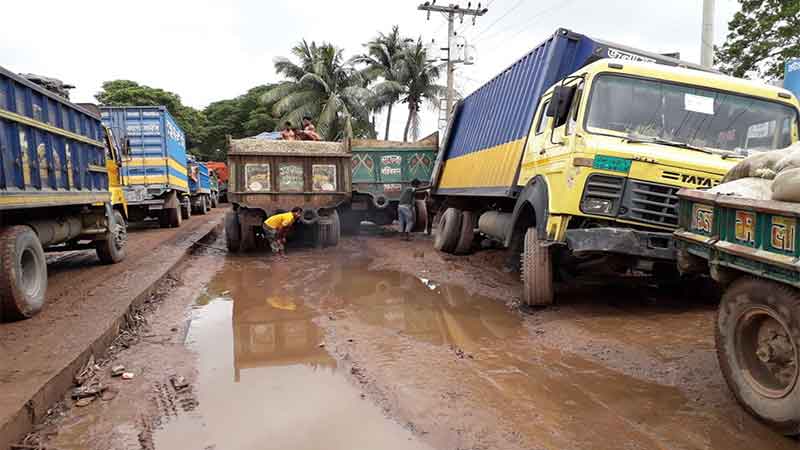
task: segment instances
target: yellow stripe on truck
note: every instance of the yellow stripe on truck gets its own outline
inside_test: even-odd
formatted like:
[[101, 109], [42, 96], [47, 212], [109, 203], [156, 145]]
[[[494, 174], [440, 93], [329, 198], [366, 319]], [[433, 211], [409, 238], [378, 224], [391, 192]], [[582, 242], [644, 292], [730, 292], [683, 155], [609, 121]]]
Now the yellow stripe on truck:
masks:
[[504, 186], [512, 186], [524, 145], [525, 138], [521, 138], [495, 147], [471, 153], [447, 160], [444, 166], [439, 184], [440, 189], [489, 187]]
[[146, 166], [162, 166], [167, 164], [180, 173], [186, 175], [186, 167], [177, 161], [171, 158], [148, 157], [142, 158], [135, 157], [126, 163], [129, 167]]
[[[158, 184], [168, 184], [168, 178], [164, 175], [149, 175], [147, 176], [126, 176], [125, 180], [128, 184], [135, 185]], [[169, 184], [188, 189], [188, 182], [173, 176], [169, 178]]]

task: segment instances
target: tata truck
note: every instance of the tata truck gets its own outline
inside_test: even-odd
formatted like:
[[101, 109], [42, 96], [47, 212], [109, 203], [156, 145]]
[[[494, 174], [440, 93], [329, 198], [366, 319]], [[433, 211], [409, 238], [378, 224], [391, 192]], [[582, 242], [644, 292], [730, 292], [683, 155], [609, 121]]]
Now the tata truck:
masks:
[[41, 310], [46, 300], [47, 276], [45, 252], [91, 249], [95, 250], [101, 262], [109, 264], [124, 260], [126, 253], [127, 232], [125, 199], [122, 194], [120, 170], [123, 160], [123, 152], [110, 129], [103, 125], [99, 115], [0, 67], [0, 199], [0, 252], [2, 259], [0, 266], [0, 322], [29, 318]]
[[548, 305], [554, 301], [554, 282], [568, 283], [579, 276], [603, 272], [603, 276], [650, 274], [657, 279], [673, 279], [676, 273], [676, 249], [672, 233], [678, 225], [678, 190], [682, 188], [709, 188], [719, 183], [724, 174], [746, 153], [784, 148], [797, 140], [796, 99], [786, 90], [722, 75], [676, 59], [594, 39], [560, 28], [549, 38], [456, 105], [437, 158], [431, 194], [432, 210], [438, 210], [434, 246], [450, 254], [471, 252], [478, 235], [519, 255], [524, 302], [530, 305]]
[[[207, 214], [212, 205], [212, 199], [211, 180], [209, 170], [205, 163], [197, 161], [193, 155], [187, 155], [187, 170], [189, 183], [190, 203], [191, 207], [188, 214], [195, 213], [202, 215]], [[184, 219], [189, 219], [187, 215]]]
[[108, 127], [129, 146], [129, 155], [125, 158], [122, 170], [124, 193], [128, 206], [130, 220], [136, 222], [142, 221], [148, 218], [157, 219], [162, 228], [179, 227], [183, 219], [191, 216], [191, 200], [187, 172], [187, 159], [184, 133], [164, 106], [101, 106], [102, 122]]

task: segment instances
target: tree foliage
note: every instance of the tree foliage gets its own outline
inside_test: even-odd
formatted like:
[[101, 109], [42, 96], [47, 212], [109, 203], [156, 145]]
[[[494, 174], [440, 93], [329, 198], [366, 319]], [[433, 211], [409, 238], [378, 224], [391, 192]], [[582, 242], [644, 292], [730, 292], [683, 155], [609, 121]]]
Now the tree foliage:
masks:
[[719, 69], [728, 74], [739, 77], [756, 77], [771, 80], [780, 79], [783, 74], [783, 64], [788, 57], [800, 57], [800, 0], [739, 0], [741, 8], [729, 23], [729, 33], [723, 46], [717, 49], [715, 57]]
[[179, 95], [162, 89], [149, 87], [130, 80], [115, 80], [103, 82], [101, 91], [94, 96], [101, 105], [110, 106], [165, 106], [183, 130], [186, 136], [187, 149], [201, 145], [206, 137], [206, 119], [203, 113], [191, 107], [183, 105]]
[[246, 93], [236, 98], [218, 101], [209, 104], [203, 111], [207, 119], [207, 138], [198, 151], [204, 158], [212, 160], [226, 160], [227, 150], [225, 143], [226, 136], [230, 135], [234, 138], [239, 138], [256, 135], [262, 132], [275, 129], [277, 122], [276, 118], [271, 114], [271, 105], [266, 105], [261, 102], [261, 96], [275, 85], [261, 85], [251, 89]]
[[420, 125], [419, 120], [419, 110], [426, 101], [433, 109], [438, 106], [440, 98], [446, 95], [446, 87], [435, 83], [441, 75], [441, 66], [429, 62], [423, 42], [419, 39], [416, 43], [408, 47], [402, 54], [403, 90], [400, 96], [400, 101], [408, 106], [408, 114], [404, 131], [403, 140], [407, 141], [410, 133], [411, 140], [416, 140], [419, 136]]

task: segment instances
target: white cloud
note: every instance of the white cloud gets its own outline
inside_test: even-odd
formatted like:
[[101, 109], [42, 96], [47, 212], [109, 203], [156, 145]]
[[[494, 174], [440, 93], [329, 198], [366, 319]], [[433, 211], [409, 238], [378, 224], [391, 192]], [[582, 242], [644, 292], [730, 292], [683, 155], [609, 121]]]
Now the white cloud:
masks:
[[[445, 40], [444, 19], [434, 14], [429, 22], [416, 7], [420, 1], [318, 0], [294, 1], [237, 0], [233, 1], [196, 0], [192, 1], [157, 0], [117, 1], [84, 0], [66, 3], [60, 0], [39, 0], [35, 2], [5, 2], [2, 14], [18, 20], [6, 20], [0, 30], [0, 65], [16, 72], [31, 72], [59, 78], [78, 86], [72, 93], [75, 101], [92, 101], [103, 80], [126, 78], [179, 93], [186, 104], [201, 108], [212, 101], [239, 95], [255, 85], [277, 80], [271, 63], [275, 56], [287, 56], [292, 45], [302, 39], [331, 42], [345, 48], [348, 56], [361, 51], [361, 44], [380, 31], [386, 31], [395, 23], [408, 35]], [[656, 52], [680, 51], [685, 60], [699, 61], [702, 0], [647, 1], [625, 0], [526, 0], [500, 21], [496, 21], [519, 0], [486, 0], [490, 11], [472, 27], [467, 20], [456, 27], [478, 48], [478, 64], [458, 69], [457, 87], [468, 93], [562, 26], [590, 36]], [[724, 42], [727, 23], [739, 6], [734, 0], [717, 0], [716, 43]], [[401, 138], [406, 112], [404, 105], [397, 105], [392, 126], [392, 138]], [[423, 135], [436, 129], [436, 115], [427, 111], [423, 112]], [[381, 117], [377, 129], [384, 129]]]

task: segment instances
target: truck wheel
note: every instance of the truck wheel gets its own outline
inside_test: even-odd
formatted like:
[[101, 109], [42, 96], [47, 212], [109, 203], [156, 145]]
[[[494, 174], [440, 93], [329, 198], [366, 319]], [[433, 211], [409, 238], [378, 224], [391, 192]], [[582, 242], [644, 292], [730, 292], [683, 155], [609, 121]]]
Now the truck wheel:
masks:
[[466, 254], [470, 253], [474, 239], [474, 225], [475, 227], [474, 214], [472, 211], [463, 211], [462, 215], [461, 226], [458, 241], [455, 250], [455, 254]]
[[331, 223], [327, 224], [326, 226], [328, 229], [325, 244], [327, 246], [337, 246], [341, 235], [341, 227], [340, 218], [338, 213], [335, 209], [329, 217]]
[[536, 228], [532, 227], [527, 229], [524, 239], [524, 247], [521, 259], [522, 266], [521, 275], [523, 286], [523, 301], [530, 306], [545, 306], [553, 303], [554, 294], [551, 251], [539, 241]]
[[119, 211], [114, 211], [112, 219], [113, 221], [110, 225], [110, 230], [106, 234], [106, 239], [101, 241], [95, 241], [96, 250], [98, 257], [103, 264], [113, 264], [122, 261], [126, 255], [126, 249], [127, 235], [125, 219]]
[[208, 210], [208, 205], [206, 196], [201, 196], [200, 199], [200, 204], [198, 208], [198, 214], [203, 215], [207, 214]]
[[412, 231], [417, 232], [423, 232], [427, 230], [428, 224], [428, 216], [427, 205], [424, 200], [415, 200], [415, 225]]
[[255, 233], [252, 226], [240, 223], [240, 250], [246, 252], [255, 249]]
[[218, 203], [217, 196], [216, 194], [212, 194], [210, 199], [211, 201], [211, 208], [216, 208], [218, 207]]
[[6, 228], [0, 232], [0, 262], [2, 266], [0, 273], [0, 318], [7, 321], [24, 319], [31, 317], [40, 311], [44, 303], [47, 284], [47, 270], [45, 256], [40, 242], [36, 234], [30, 227], [17, 225]]
[[182, 220], [183, 216], [182, 212], [182, 208], [178, 207], [173, 208], [168, 208], [164, 210], [167, 217], [167, 222], [169, 227], [175, 228], [180, 227]]
[[186, 200], [179, 205], [181, 218], [184, 220], [190, 220], [192, 213], [192, 209], [190, 197], [186, 197]]
[[241, 240], [240, 227], [238, 216], [235, 212], [230, 211], [225, 214], [225, 224], [226, 244], [229, 251], [234, 252], [238, 252], [240, 249]]
[[436, 249], [446, 253], [453, 253], [457, 247], [461, 226], [462, 215], [461, 211], [455, 208], [448, 208], [440, 218], [437, 225], [437, 232], [434, 241], [434, 246]]
[[737, 280], [728, 288], [722, 298], [718, 313], [716, 327], [716, 343], [718, 359], [725, 379], [739, 402], [751, 413], [775, 429], [786, 435], [800, 434], [800, 373], [800, 294], [797, 290], [776, 282], [750, 277], [745, 277]]
[[361, 215], [354, 213], [350, 210], [351, 211], [345, 211], [341, 217], [340, 215], [340, 224], [342, 233], [346, 235], [356, 235], [360, 232]]
[[314, 247], [318, 248], [322, 248], [328, 240], [327, 236], [328, 234], [328, 225], [319, 220], [314, 226]]

